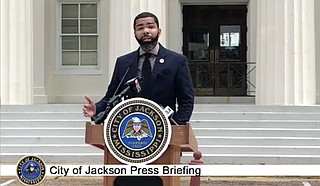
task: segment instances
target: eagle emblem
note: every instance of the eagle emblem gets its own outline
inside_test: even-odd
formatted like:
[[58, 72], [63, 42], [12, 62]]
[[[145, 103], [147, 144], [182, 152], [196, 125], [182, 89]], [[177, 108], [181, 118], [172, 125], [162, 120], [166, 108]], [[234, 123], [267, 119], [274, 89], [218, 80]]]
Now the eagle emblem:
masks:
[[27, 174], [32, 175], [38, 172], [38, 169], [36, 165], [32, 163], [30, 163], [26, 168], [26, 173], [29, 173]]
[[125, 128], [124, 132], [122, 136], [122, 138], [126, 137], [127, 138], [135, 138], [139, 141], [143, 138], [147, 137], [151, 137], [152, 139], [152, 134], [151, 134], [149, 125], [147, 121], [146, 120], [142, 120], [142, 122], [138, 117], [134, 117], [130, 120], [129, 120]]

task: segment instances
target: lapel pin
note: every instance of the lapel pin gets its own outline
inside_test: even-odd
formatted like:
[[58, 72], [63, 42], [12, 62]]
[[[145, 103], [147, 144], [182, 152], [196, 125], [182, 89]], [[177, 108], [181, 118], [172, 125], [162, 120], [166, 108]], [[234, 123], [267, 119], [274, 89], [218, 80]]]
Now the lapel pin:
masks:
[[164, 59], [160, 59], [159, 61], [160, 63], [164, 63]]

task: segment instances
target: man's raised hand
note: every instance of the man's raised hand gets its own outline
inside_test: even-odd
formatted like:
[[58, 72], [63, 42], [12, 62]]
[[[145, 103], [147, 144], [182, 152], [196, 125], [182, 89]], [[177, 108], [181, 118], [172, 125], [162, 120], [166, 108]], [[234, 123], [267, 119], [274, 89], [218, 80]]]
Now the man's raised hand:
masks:
[[95, 116], [96, 112], [96, 106], [94, 102], [87, 96], [85, 96], [85, 98], [87, 101], [87, 103], [83, 105], [83, 115], [86, 117], [91, 117]]

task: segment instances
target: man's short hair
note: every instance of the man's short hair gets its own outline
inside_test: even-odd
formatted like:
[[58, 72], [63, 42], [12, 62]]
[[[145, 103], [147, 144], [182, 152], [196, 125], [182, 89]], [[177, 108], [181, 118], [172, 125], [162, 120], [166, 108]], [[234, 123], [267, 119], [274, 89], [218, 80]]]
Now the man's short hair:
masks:
[[149, 12], [143, 12], [139, 14], [135, 17], [133, 25], [134, 31], [135, 29], [136, 20], [141, 18], [152, 17], [157, 25], [158, 29], [159, 27], [159, 22], [157, 16]]

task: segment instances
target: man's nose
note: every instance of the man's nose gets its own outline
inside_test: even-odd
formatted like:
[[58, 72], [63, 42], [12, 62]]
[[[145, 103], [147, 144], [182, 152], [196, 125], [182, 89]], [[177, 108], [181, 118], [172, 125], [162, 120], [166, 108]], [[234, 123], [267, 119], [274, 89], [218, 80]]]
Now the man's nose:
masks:
[[143, 32], [144, 30], [144, 34], [148, 34], [150, 32], [149, 28], [144, 28]]

